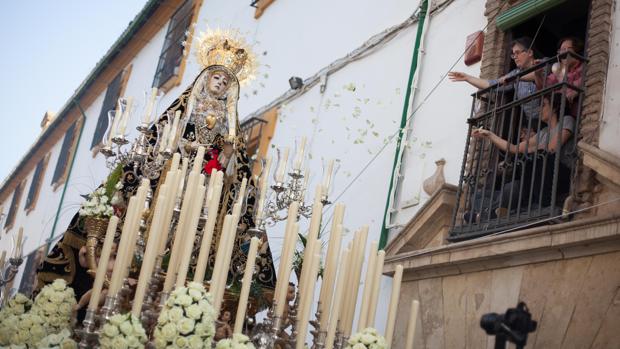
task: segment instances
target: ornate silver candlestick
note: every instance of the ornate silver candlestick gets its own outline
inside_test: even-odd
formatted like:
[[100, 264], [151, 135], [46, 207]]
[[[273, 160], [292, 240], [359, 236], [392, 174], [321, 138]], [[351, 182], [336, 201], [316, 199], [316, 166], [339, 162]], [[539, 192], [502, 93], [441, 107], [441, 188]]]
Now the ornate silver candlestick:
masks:
[[7, 296], [8, 292], [6, 288], [14, 279], [18, 272], [20, 266], [23, 262], [23, 258], [21, 256], [14, 258], [9, 258], [9, 263], [5, 270], [3, 270], [0, 276], [0, 305], [4, 305], [4, 304], [9, 297]]
[[315, 328], [311, 332], [313, 338], [313, 342], [312, 349], [323, 349], [325, 346], [325, 342], [327, 334], [327, 331], [322, 330], [321, 319], [322, 314], [320, 309], [321, 307], [321, 303], [319, 300], [317, 307], [317, 311], [315, 315], [315, 320], [311, 320], [309, 323]]

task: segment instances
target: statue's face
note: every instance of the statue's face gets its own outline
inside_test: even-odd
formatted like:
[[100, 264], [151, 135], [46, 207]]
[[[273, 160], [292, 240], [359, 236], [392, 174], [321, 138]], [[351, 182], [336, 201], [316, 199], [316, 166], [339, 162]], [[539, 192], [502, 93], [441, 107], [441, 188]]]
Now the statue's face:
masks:
[[209, 78], [208, 84], [208, 88], [209, 92], [213, 94], [218, 96], [223, 94], [227, 90], [229, 82], [229, 79], [226, 73], [219, 71], [215, 71], [217, 72], [213, 72]]
[[222, 321], [226, 322], [230, 320], [231, 318], [231, 313], [228, 311], [224, 311], [222, 315]]

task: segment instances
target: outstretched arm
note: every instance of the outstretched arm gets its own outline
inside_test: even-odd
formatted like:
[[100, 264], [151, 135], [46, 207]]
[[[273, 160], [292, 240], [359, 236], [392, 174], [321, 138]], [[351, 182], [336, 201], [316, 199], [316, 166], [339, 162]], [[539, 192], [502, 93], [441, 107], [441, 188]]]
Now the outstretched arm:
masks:
[[488, 88], [490, 85], [488, 81], [462, 72], [453, 71], [448, 73], [448, 77], [449, 77], [451, 81], [456, 82], [464, 81], [480, 89]]
[[495, 146], [501, 150], [514, 154], [519, 153], [528, 153], [534, 151], [536, 146], [536, 139], [535, 134], [526, 141], [522, 141], [517, 145], [510, 143], [506, 140], [498, 136], [494, 133], [488, 130], [484, 129], [475, 129], [472, 133], [473, 138], [485, 138], [490, 140]]

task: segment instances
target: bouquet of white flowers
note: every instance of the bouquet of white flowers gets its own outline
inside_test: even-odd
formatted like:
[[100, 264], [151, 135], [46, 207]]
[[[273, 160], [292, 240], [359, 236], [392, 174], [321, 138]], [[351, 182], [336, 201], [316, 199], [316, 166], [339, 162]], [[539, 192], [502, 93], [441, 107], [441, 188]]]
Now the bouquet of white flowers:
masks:
[[80, 208], [79, 213], [82, 216], [105, 217], [111, 217], [114, 212], [113, 208], [111, 204], [111, 198], [107, 195], [105, 187], [101, 187], [96, 190], [89, 196], [89, 200], [85, 201]]
[[26, 348], [30, 347], [34, 348], [36, 343], [38, 342], [47, 335], [45, 322], [43, 318], [34, 312], [33, 311], [17, 316], [11, 316], [4, 321], [1, 330], [1, 345], [10, 345], [11, 348], [20, 347]]
[[100, 345], [102, 349], [131, 348], [144, 348], [145, 344], [148, 340], [145, 329], [143, 327], [141, 321], [130, 313], [125, 314], [118, 314], [111, 317], [107, 323], [103, 326], [100, 337]]
[[53, 283], [45, 286], [35, 299], [32, 311], [39, 315], [43, 320], [45, 324], [47, 333], [58, 333], [65, 329], [70, 328], [71, 322], [72, 309], [76, 304], [75, 295], [73, 289], [67, 286], [66, 281], [61, 279], [56, 279]]
[[233, 334], [233, 337], [229, 339], [223, 339], [218, 342], [215, 349], [255, 349], [255, 347], [248, 337], [242, 334]]
[[55, 334], [51, 334], [42, 339], [36, 346], [37, 349], [77, 349], [77, 344], [71, 337], [71, 333], [68, 329], [64, 329], [59, 333]]
[[215, 333], [215, 328], [214, 324], [216, 316], [212, 304], [211, 295], [206, 292], [202, 284], [194, 282], [190, 282], [187, 287], [178, 288], [173, 291], [167, 301], [159, 316], [156, 328], [154, 332], [155, 345], [157, 349], [170, 348], [189, 348], [193, 349], [206, 348], [211, 348], [211, 343]]
[[350, 337], [345, 348], [346, 349], [387, 349], [387, 344], [385, 338], [379, 334], [377, 330], [373, 328], [366, 328]]

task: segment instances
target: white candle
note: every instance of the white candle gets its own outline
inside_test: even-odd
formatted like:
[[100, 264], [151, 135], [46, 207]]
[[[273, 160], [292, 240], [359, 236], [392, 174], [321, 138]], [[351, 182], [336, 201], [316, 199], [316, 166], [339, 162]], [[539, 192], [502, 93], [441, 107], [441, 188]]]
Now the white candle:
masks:
[[333, 218], [325, 263], [324, 277], [323, 277], [320, 294], [321, 310], [321, 314], [326, 314], [331, 307], [331, 303], [333, 296], [333, 291], [337, 269], [337, 260], [340, 254], [343, 227], [342, 222], [344, 216], [345, 204], [339, 203], [335, 205]]
[[170, 132], [171, 128], [170, 123], [166, 123], [163, 129], [162, 135], [160, 141], [160, 150], [165, 150], [170, 149], [168, 146], [170, 136]]
[[174, 119], [172, 123], [172, 124], [168, 138], [167, 149], [172, 149], [173, 151], [176, 150], [175, 144], [176, 145], [178, 129], [180, 116], [181, 112], [180, 111], [176, 111]]
[[186, 157], [182, 160], [180, 176], [177, 194], [177, 199], [179, 199], [182, 195], [185, 182], [185, 179], [187, 172], [189, 161], [190, 160]]
[[[221, 274], [223, 268], [222, 265], [224, 261], [225, 257], [225, 248], [227, 243], [227, 239], [228, 235], [226, 233], [230, 230], [230, 226], [232, 221], [232, 215], [229, 214], [225, 216], [222, 224], [222, 228], [218, 244], [217, 252], [212, 275], [210, 282], [210, 286], [209, 291], [214, 298], [218, 293], [218, 288], [221, 286], [218, 282], [219, 278], [219, 274]], [[225, 270], [228, 272], [228, 269]], [[214, 303], [215, 305], [215, 298]]]
[[367, 322], [370, 299], [372, 293], [375, 270], [376, 265], [377, 251], [378, 242], [373, 240], [369, 252], [366, 276], [362, 296], [362, 300], [360, 310], [360, 315], [358, 321], [358, 332], [364, 329], [368, 326]]
[[419, 309], [419, 301], [413, 299], [411, 306], [411, 310], [409, 320], [407, 326], [407, 336], [406, 340], [405, 349], [413, 349], [414, 347], [415, 332], [417, 327], [417, 321]]
[[115, 263], [108, 292], [108, 296], [114, 296], [120, 289], [122, 282], [122, 278], [124, 277], [121, 266], [123, 257], [123, 251], [125, 250], [130, 238], [129, 229], [129, 222], [135, 214], [137, 201], [137, 197], [133, 195], [129, 200], [122, 229], [120, 241], [117, 250], [117, 256], [115, 260]]
[[272, 160], [270, 156], [266, 158], [265, 166], [261, 175], [260, 182], [260, 191], [258, 203], [256, 207], [256, 220], [262, 220], [264, 216], [264, 206], [266, 195], [268, 188], [268, 181], [269, 183], [268, 177], [270, 170]]
[[112, 140], [117, 134], [118, 125], [120, 120], [122, 116], [121, 111], [121, 105], [122, 104], [118, 103], [118, 107], [112, 112], [114, 112], [111, 125], [110, 126], [108, 133], [108, 144], [111, 144]]
[[394, 332], [394, 328], [396, 319], [396, 313], [398, 305], [401, 286], [403, 274], [403, 266], [399, 264], [396, 267], [392, 285], [392, 289], [388, 314], [385, 336], [388, 347], [391, 347]]
[[345, 326], [344, 331], [347, 336], [350, 336], [352, 328], [355, 312], [358, 297], [361, 275], [367, 240], [369, 226], [363, 226], [360, 230], [359, 235], [360, 235], [356, 249], [354, 265], [352, 265], [352, 274], [351, 272], [352, 280], [351, 285], [354, 289], [351, 295]]
[[[306, 238], [306, 245], [303, 256], [303, 260], [304, 262], [301, 273], [300, 287], [302, 288], [306, 287], [305, 282], [309, 282], [313, 285], [315, 281], [311, 281], [308, 276], [309, 268], [306, 268], [306, 264], [305, 262], [307, 258], [315, 253], [321, 253], [321, 247], [318, 241], [318, 235], [320, 228], [320, 221], [321, 223], [323, 205], [321, 201], [322, 193], [322, 189], [320, 185], [316, 187], [315, 196], [312, 212], [313, 212], [309, 228], [308, 236]], [[312, 245], [317, 244], [317, 247]]]
[[306, 144], [307, 140], [305, 136], [301, 139], [300, 145], [295, 156], [293, 168], [295, 170], [300, 170], [302, 165], [305, 151]]
[[377, 304], [379, 295], [381, 278], [383, 271], [384, 262], [385, 256], [385, 251], [382, 250], [378, 252], [375, 267], [375, 277], [373, 281], [373, 287], [371, 295], [369, 308], [367, 326], [374, 326], [376, 314]]
[[214, 187], [212, 192], [212, 196], [208, 205], [208, 213], [203, 235], [202, 241], [194, 277], [194, 281], [202, 283], [204, 279], [210, 251], [213, 233], [217, 218], [219, 207], [219, 203], [223, 185], [223, 172], [218, 171], [215, 175]]
[[324, 313], [326, 318], [329, 318], [327, 337], [325, 344], [327, 349], [333, 349], [334, 340], [338, 322], [344, 302], [343, 301], [345, 294], [345, 290], [348, 285], [346, 285], [350, 252], [351, 252], [348, 247], [342, 254], [339, 265], [338, 278], [334, 296], [333, 307], [328, 313]]
[[156, 96], [157, 98], [158, 89], [154, 86], [151, 90], [150, 98], [149, 98], [146, 109], [145, 114], [143, 119], [143, 123], [148, 124], [149, 124], [152, 118], [152, 114], [154, 109], [155, 102]]
[[281, 256], [280, 257], [280, 262], [275, 292], [276, 309], [275, 316], [282, 317], [286, 301], [286, 295], [292, 267], [293, 263], [294, 250], [296, 245], [299, 229], [299, 225], [297, 222], [297, 218], [299, 207], [299, 202], [293, 202], [289, 207]]
[[107, 273], [108, 262], [110, 256], [119, 219], [117, 216], [111, 216], [107, 229], [99, 260], [95, 278], [92, 289], [91, 296], [88, 307], [89, 310], [95, 311], [97, 310], [105, 277]]
[[334, 167], [334, 160], [332, 159], [333, 160], [329, 160], [327, 167], [325, 171], [324, 176], [322, 182], [322, 186], [324, 187], [325, 191], [325, 195], [328, 195], [331, 186], [333, 169]]
[[286, 172], [287, 165], [289, 153], [289, 149], [290, 148], [286, 147], [283, 152], [282, 157], [279, 157], [279, 160], [278, 167], [275, 174], [275, 178], [276, 183], [283, 183]]
[[6, 262], [6, 256], [7, 252], [6, 251], [2, 251], [2, 253], [0, 255], [0, 271], [4, 271], [4, 267]]
[[132, 98], [131, 96], [127, 98], [126, 108], [119, 121], [118, 130], [118, 135], [120, 136], [124, 136], [128, 122], [131, 116], [131, 111], [133, 104], [133, 96]]
[[200, 173], [202, 170], [202, 165], [204, 158], [205, 151], [205, 147], [203, 146], [199, 146], [195, 157], [192, 169], [192, 171]]
[[190, 217], [191, 208], [193, 201], [193, 196], [197, 190], [198, 176], [198, 172], [194, 171], [191, 171], [188, 177], [187, 187], [184, 196], [173, 242], [166, 276], [163, 289], [164, 292], [170, 292], [176, 280], [177, 270], [180, 259], [179, 253], [183, 253], [183, 238], [182, 233], [186, 224]]
[[254, 270], [256, 257], [259, 243], [259, 239], [254, 236], [251, 240], [243, 278], [242, 281], [242, 287], [239, 299], [233, 333], [240, 334], [242, 333], [243, 325], [245, 318], [249, 294], [250, 288], [252, 281]]
[[137, 285], [131, 311], [133, 315], [139, 318], [142, 310], [142, 306], [148, 285], [151, 278], [157, 256], [162, 222], [163, 216], [163, 211], [166, 204], [166, 196], [164, 195], [167, 189], [165, 184], [162, 185], [163, 189], [158, 197], [149, 232], [149, 234], [140, 271]]
[[[306, 344], [306, 338], [309, 318], [314, 296], [315, 286], [316, 285], [312, 284], [301, 290], [301, 295], [300, 305], [301, 311], [300, 318], [297, 319], [297, 324], [298, 336], [296, 345], [296, 349], [304, 349]], [[310, 258], [311, 267], [307, 278], [316, 280], [318, 273], [321, 256], [318, 252]]]
[[191, 260], [191, 256], [193, 255], [193, 248], [198, 224], [202, 211], [206, 188], [204, 184], [205, 180], [205, 175], [201, 174], [198, 181], [197, 192], [192, 198], [193, 202], [191, 207], [189, 219], [185, 228], [181, 233], [184, 236], [185, 242], [180, 262], [180, 266], [177, 277], [176, 286], [178, 288], [184, 286], [189, 268], [189, 264]]
[[236, 239], [236, 233], [239, 217], [234, 215], [232, 215], [230, 224], [229, 229], [226, 233], [226, 243], [223, 251], [224, 253], [224, 259], [221, 265], [220, 272], [218, 275], [218, 286], [217, 290], [218, 292], [215, 297], [214, 306], [216, 311], [216, 315], [220, 313], [221, 306], [226, 286], [229, 270], [230, 263], [232, 255], [233, 246]]
[[18, 233], [16, 241], [16, 244], [14, 252], [14, 258], [18, 258], [21, 257], [23, 246], [22, 247], [23, 233], [23, 227], [20, 227]]

